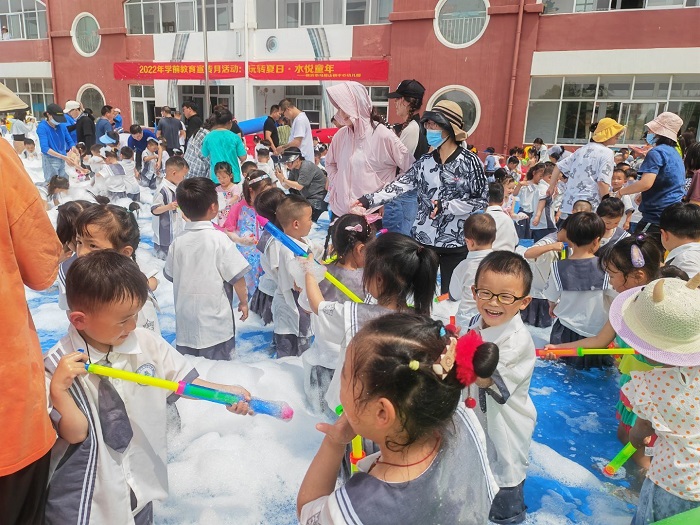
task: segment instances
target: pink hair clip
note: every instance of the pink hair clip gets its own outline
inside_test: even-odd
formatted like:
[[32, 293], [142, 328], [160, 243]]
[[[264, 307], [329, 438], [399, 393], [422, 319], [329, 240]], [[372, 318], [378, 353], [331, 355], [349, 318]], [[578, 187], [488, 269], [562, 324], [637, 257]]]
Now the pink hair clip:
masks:
[[366, 214], [368, 215], [364, 215], [364, 217], [368, 224], [373, 224], [373, 223], [378, 221], [378, 220], [382, 219], [382, 216], [378, 214]]
[[353, 226], [346, 226], [345, 229], [347, 231], [354, 231], [360, 233], [362, 233], [364, 230], [363, 226], [361, 224], [357, 224]]

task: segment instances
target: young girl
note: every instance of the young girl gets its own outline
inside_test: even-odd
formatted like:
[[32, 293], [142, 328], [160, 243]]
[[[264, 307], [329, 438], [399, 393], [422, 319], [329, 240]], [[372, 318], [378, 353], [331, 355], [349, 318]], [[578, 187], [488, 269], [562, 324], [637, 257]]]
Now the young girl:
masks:
[[364, 290], [377, 300], [377, 304], [331, 301], [326, 300], [312, 273], [306, 274], [306, 291], [311, 309], [318, 317], [318, 331], [314, 332], [316, 337], [327, 343], [340, 345], [340, 351], [334, 374], [325, 398], [332, 411], [339, 405], [340, 375], [348, 341], [370, 320], [395, 311], [404, 311], [408, 309], [408, 297], [412, 296], [415, 312], [422, 315], [429, 315], [436, 286], [438, 258], [433, 251], [424, 247], [411, 238], [394, 232], [384, 234], [368, 244], [365, 250], [365, 263], [362, 281]]
[[[359, 297], [365, 297], [362, 281], [365, 245], [374, 238], [375, 230], [362, 215], [347, 214], [337, 219], [329, 229], [329, 234], [332, 238], [331, 254], [333, 261], [324, 268]], [[340, 351], [340, 344], [327, 341], [317, 336], [310, 349], [302, 354], [302, 362], [304, 366], [304, 387], [308, 402], [317, 413], [324, 413], [332, 417], [334, 407], [329, 407], [324, 399], [337, 364]], [[325, 300], [343, 303], [350, 300], [326, 279], [318, 285]], [[307, 312], [311, 310], [306, 294], [300, 294], [300, 304]], [[311, 318], [311, 327], [314, 334], [318, 333], [318, 316], [314, 314]]]
[[[277, 270], [279, 266], [279, 244], [274, 242], [274, 238], [265, 229], [261, 234], [256, 247], [261, 254], [260, 263], [264, 273], [260, 277], [258, 286], [250, 302], [250, 310], [261, 317], [265, 326], [273, 321], [272, 312], [272, 302], [277, 286]], [[257, 214], [267, 219], [279, 228], [276, 217], [276, 209], [286, 196], [280, 188], [271, 188], [256, 197], [254, 206]]]
[[47, 187], [36, 186], [39, 190], [40, 195], [46, 204], [46, 209], [49, 210], [66, 202], [70, 187], [68, 179], [54, 174], [49, 181]]
[[219, 184], [216, 189], [219, 195], [219, 212], [217, 218], [218, 225], [223, 226], [232, 208], [241, 198], [241, 187], [233, 183], [231, 165], [227, 162], [218, 162], [215, 166], [215, 171]]
[[[698, 432], [700, 409], [698, 398], [700, 387], [700, 278], [698, 273], [687, 283], [677, 279], [658, 279], [641, 288], [635, 288], [622, 293], [614, 301], [610, 310], [611, 324], [621, 339], [647, 359], [662, 366], [645, 372], [633, 371], [629, 382], [622, 387], [622, 394], [630, 400], [637, 418], [630, 432], [630, 443], [639, 449], [644, 449], [655, 432], [654, 455], [641, 490], [633, 525], [646, 525], [700, 507], [700, 440]], [[696, 523], [694, 519], [688, 518], [683, 523]]]
[[[464, 525], [482, 525], [487, 522], [491, 503], [497, 490], [488, 464], [484, 434], [473, 411], [459, 403], [462, 390], [480, 376], [493, 374], [499, 349], [493, 344], [463, 345], [439, 322], [422, 315], [394, 313], [368, 322], [350, 343], [342, 370], [341, 396], [344, 413], [334, 425], [319, 423], [317, 428], [325, 437], [301, 485], [297, 500], [298, 519], [302, 525], [352, 523], [458, 523]], [[358, 462], [359, 471], [343, 486], [336, 490], [337, 475], [348, 443], [358, 434], [378, 443], [380, 451]]]
[[[513, 195], [519, 197], [520, 207], [520, 211], [528, 217], [516, 223], [516, 227], [518, 231], [519, 238], [524, 239], [529, 239], [532, 237], [530, 229], [530, 221], [534, 213], [533, 204], [533, 195], [537, 189], [537, 183], [544, 172], [545, 168], [544, 163], [539, 163], [530, 167], [527, 172], [525, 180], [515, 188]], [[537, 182], [532, 181], [536, 178]]]
[[700, 205], [700, 142], [694, 142], [687, 150], [684, 160], [686, 171], [686, 176], [692, 178], [686, 195], [686, 199], [688, 202]]

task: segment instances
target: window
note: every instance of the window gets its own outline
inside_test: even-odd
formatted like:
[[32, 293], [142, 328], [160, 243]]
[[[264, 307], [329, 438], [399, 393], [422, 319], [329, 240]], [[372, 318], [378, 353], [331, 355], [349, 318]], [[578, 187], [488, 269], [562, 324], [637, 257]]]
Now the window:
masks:
[[32, 113], [39, 119], [44, 111], [47, 105], [54, 102], [52, 80], [48, 78], [43, 79], [39, 78], [28, 79], [26, 78], [5, 78], [0, 80], [4, 84], [20, 98], [26, 103]]
[[544, 10], [544, 14], [554, 14], [617, 10], [674, 7], [693, 7], [699, 4], [698, 0], [543, 0]]
[[42, 39], [47, 38], [47, 32], [46, 9], [45, 3], [37, 0], [0, 0], [0, 25], [8, 28], [9, 39]]
[[487, 7], [484, 0], [443, 0], [437, 4], [434, 25], [435, 31], [439, 39], [448, 47], [457, 48], [465, 47], [477, 40], [484, 31], [487, 21]]
[[[234, 90], [233, 86], [225, 85], [210, 85], [210, 95], [209, 112], [210, 114], [214, 106], [221, 105], [227, 107], [235, 116], [234, 107]], [[180, 105], [186, 101], [194, 102], [201, 110], [205, 105], [205, 90], [203, 85], [182, 85], [178, 87], [179, 97], [179, 103]]]
[[437, 91], [431, 98], [427, 106], [428, 108], [432, 108], [437, 102], [444, 100], [450, 100], [457, 103], [462, 108], [464, 123], [464, 129], [468, 134], [472, 134], [476, 128], [479, 122], [481, 109], [478, 99], [474, 93], [467, 88], [462, 86], [453, 85], [447, 86]]
[[101, 109], [105, 104], [105, 100], [101, 91], [95, 85], [87, 84], [80, 88], [78, 95], [78, 100], [80, 101], [84, 108], [88, 108], [92, 109], [96, 117], [96, 118], [100, 115]]
[[305, 112], [310, 122], [312, 129], [319, 129], [321, 121], [322, 94], [320, 85], [308, 85], [306, 86], [287, 86], [285, 90], [285, 97], [290, 99], [298, 109]]
[[700, 75], [630, 75], [626, 76], [576, 77], [532, 77], [525, 136], [525, 142], [530, 142], [538, 136], [550, 144], [583, 144], [588, 141], [590, 124], [605, 117], [610, 117], [627, 126], [624, 140], [628, 143], [642, 143], [644, 136], [644, 124], [665, 110], [679, 114], [684, 122], [682, 129], [697, 130], [700, 119]]
[[147, 127], [155, 127], [155, 93], [154, 86], [142, 85], [131, 85], [130, 88], [132, 123]]
[[389, 23], [389, 16], [393, 9], [393, 0], [256, 0], [257, 29], [292, 28], [311, 26], [341, 24], [352, 25]]
[[370, 97], [372, 104], [377, 110], [384, 118], [386, 120], [388, 117], [388, 100], [389, 86], [383, 87], [372, 87], [368, 88]]
[[74, 20], [71, 33], [73, 44], [77, 52], [83, 56], [89, 57], [94, 55], [97, 51], [101, 42], [101, 37], [99, 34], [99, 26], [97, 21], [93, 16], [88, 13], [80, 13]]
[[[125, 18], [128, 34], [152, 34], [201, 31], [203, 27], [201, 13], [203, 0], [128, 0], [125, 4]], [[207, 20], [207, 30], [214, 31], [225, 31], [230, 29], [230, 25], [233, 21], [233, 0], [204, 0]]]

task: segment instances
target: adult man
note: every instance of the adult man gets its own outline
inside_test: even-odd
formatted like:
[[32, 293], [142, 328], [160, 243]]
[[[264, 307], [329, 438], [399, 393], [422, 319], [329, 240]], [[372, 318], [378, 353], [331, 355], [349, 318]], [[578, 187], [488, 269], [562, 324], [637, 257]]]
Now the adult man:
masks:
[[276, 175], [283, 187], [289, 189], [290, 193], [294, 193], [302, 196], [308, 200], [312, 207], [312, 221], [316, 222], [321, 214], [327, 209], [327, 204], [324, 200], [326, 193], [326, 184], [327, 178], [324, 172], [311, 161], [306, 160], [298, 147], [287, 147], [282, 157], [282, 161], [285, 162], [288, 171], [286, 178], [280, 167], [276, 167]]
[[[37, 291], [52, 286], [57, 274], [61, 245], [44, 209], [44, 204], [24, 168], [20, 159], [10, 144], [3, 140], [0, 144], [0, 243], [4, 248], [0, 253], [0, 297], [0, 324], [3, 328], [3, 358], [0, 362], [0, 371], [6, 391], [0, 407], [0, 419], [4, 428], [0, 435], [0, 514], [3, 524], [14, 525], [43, 523], [44, 507], [50, 467], [50, 450], [57, 438], [47, 410], [43, 360], [39, 341], [25, 298], [25, 285]], [[7, 112], [26, 107], [26, 102], [22, 101], [3, 85], [0, 85], [0, 111]]]
[[280, 144], [279, 136], [276, 123], [281, 114], [279, 105], [272, 105], [270, 109], [269, 115], [265, 121], [263, 130], [264, 132], [264, 139], [268, 140], [271, 144], [271, 148], [270, 149], [273, 154], [277, 154], [277, 148]]
[[66, 102], [63, 112], [66, 119], [66, 126], [69, 133], [74, 142], [77, 143], [78, 142], [77, 133], [77, 120], [80, 115], [81, 111], [81, 106], [79, 102], [71, 100]]
[[163, 106], [161, 109], [161, 118], [158, 123], [156, 129], [156, 137], [159, 138], [163, 137], [166, 141], [168, 154], [173, 157], [173, 150], [179, 148], [179, 136], [181, 129], [181, 122], [173, 117], [171, 108], [167, 106]]
[[48, 105], [44, 114], [46, 118], [37, 126], [37, 134], [39, 138], [42, 155], [42, 165], [45, 181], [48, 183], [52, 176], [57, 175], [64, 178], [68, 178], [65, 169], [66, 162], [74, 165], [73, 161], [65, 154], [69, 151], [77, 153], [74, 142], [67, 130], [65, 125], [63, 125], [66, 121], [62, 108], [57, 104]]
[[201, 152], [204, 139], [209, 132], [209, 130], [202, 126], [195, 135], [191, 139], [184, 155], [185, 160], [189, 166], [189, 171], [186, 178], [199, 177], [209, 178], [210, 164], [209, 159], [203, 156]]
[[144, 130], [137, 124], [133, 124], [129, 130], [130, 136], [127, 143], [128, 146], [135, 151], [135, 155], [136, 165], [138, 169], [141, 169], [141, 153], [146, 150], [147, 141], [150, 138], [156, 139], [156, 135], [148, 129]]
[[109, 105], [104, 105], [101, 110], [101, 116], [97, 120], [95, 124], [96, 130], [96, 140], [98, 140], [108, 132], [113, 131], [112, 120], [114, 116], [113, 107]]
[[305, 159], [314, 159], [313, 143], [310, 123], [306, 114], [298, 109], [290, 100], [285, 98], [279, 104], [282, 115], [288, 120], [292, 122], [292, 124], [289, 142], [284, 146], [277, 147], [277, 154], [282, 154], [287, 148], [294, 147], [298, 148]]
[[93, 111], [89, 108], [85, 108], [83, 112], [77, 117], [76, 124], [77, 142], [81, 142], [85, 144], [87, 152], [96, 142], [96, 126], [94, 120]]
[[190, 139], [195, 136], [195, 135], [203, 125], [203, 121], [198, 113], [198, 109], [195, 103], [190, 101], [187, 101], [182, 104], [182, 111], [185, 118], [186, 132], [185, 148], [187, 149]]

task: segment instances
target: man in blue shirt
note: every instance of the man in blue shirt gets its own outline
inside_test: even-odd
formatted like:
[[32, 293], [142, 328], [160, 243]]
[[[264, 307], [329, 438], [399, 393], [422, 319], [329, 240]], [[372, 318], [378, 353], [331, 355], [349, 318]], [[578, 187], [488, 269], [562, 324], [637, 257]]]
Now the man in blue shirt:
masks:
[[45, 181], [48, 182], [52, 176], [57, 175], [64, 178], [68, 178], [65, 169], [66, 162], [75, 165], [71, 159], [65, 154], [70, 151], [77, 154], [74, 142], [67, 130], [65, 125], [66, 119], [61, 107], [57, 104], [48, 105], [44, 114], [46, 118], [37, 126], [37, 134], [39, 138], [42, 155], [42, 164]]
[[130, 136], [128, 140], [128, 147], [135, 151], [135, 155], [136, 165], [139, 170], [141, 169], [141, 154], [146, 148], [147, 142], [149, 138], [156, 138], [156, 135], [148, 129], [144, 130], [139, 124], [134, 124], [129, 128]]
[[113, 131], [112, 120], [114, 116], [113, 107], [108, 105], [104, 105], [101, 110], [101, 117], [95, 122], [96, 130], [96, 139], [97, 141], [108, 132]]

